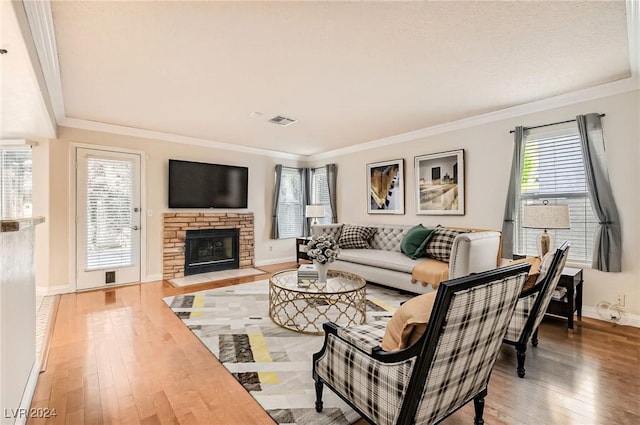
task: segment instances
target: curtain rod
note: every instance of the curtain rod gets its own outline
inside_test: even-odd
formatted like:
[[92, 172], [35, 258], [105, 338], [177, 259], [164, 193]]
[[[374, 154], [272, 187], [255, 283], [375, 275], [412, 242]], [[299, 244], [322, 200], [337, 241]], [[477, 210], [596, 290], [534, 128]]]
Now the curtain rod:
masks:
[[[569, 120], [558, 122], [546, 124], [530, 127], [525, 127], [522, 129], [526, 130], [540, 128], [555, 125], [567, 123], [576, 121], [576, 119], [571, 119], [573, 120]], [[599, 117], [604, 117], [607, 115], [605, 114], [599, 114]], [[514, 133], [516, 131], [511, 129], [510, 133]]]

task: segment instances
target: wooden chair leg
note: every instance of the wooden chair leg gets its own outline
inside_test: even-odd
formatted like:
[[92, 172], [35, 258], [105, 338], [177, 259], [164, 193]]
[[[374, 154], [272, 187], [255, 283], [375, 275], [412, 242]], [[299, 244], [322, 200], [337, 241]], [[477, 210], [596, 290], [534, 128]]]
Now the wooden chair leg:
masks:
[[316, 400], [315, 404], [315, 408], [317, 412], [322, 412], [323, 408], [322, 396], [323, 390], [323, 384], [318, 378], [315, 382]]
[[477, 395], [474, 399], [474, 408], [475, 410], [474, 425], [483, 425], [484, 423], [483, 414], [485, 402], [485, 397], [487, 393], [486, 390]]
[[517, 369], [517, 373], [520, 378], [524, 378], [525, 376], [525, 369], [524, 367], [526, 351], [526, 345], [518, 345], [517, 347], [516, 345], [517, 362], [518, 364]]
[[532, 335], [531, 342], [531, 343], [533, 347], [537, 347], [538, 345], [538, 329], [536, 329]]

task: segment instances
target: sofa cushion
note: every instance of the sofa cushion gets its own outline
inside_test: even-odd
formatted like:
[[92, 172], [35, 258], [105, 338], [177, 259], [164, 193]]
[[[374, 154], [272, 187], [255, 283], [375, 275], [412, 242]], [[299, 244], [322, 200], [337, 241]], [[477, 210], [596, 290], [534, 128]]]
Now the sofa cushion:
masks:
[[392, 270], [407, 273], [411, 273], [414, 266], [420, 262], [420, 260], [412, 260], [400, 252], [393, 252], [381, 250], [369, 249], [341, 249], [338, 260], [359, 264]]
[[422, 259], [414, 268], [412, 272], [412, 282], [418, 281], [426, 284], [430, 284], [436, 290], [440, 283], [448, 279], [449, 277], [449, 264], [435, 259]]
[[386, 351], [394, 351], [403, 349], [410, 346], [414, 343], [424, 334], [430, 317], [437, 292], [436, 291], [411, 298], [397, 309], [388, 323], [380, 346]]
[[461, 230], [450, 229], [443, 227], [436, 227], [435, 232], [427, 244], [425, 253], [428, 257], [443, 261], [448, 263], [450, 258], [451, 251], [455, 238], [460, 234], [468, 232]]
[[401, 251], [409, 257], [415, 260], [417, 258], [423, 256], [427, 244], [434, 231], [434, 229], [425, 228], [421, 223], [409, 230], [405, 235], [401, 243]]
[[344, 224], [340, 236], [338, 240], [338, 244], [341, 249], [366, 249], [370, 248], [369, 241], [375, 232], [375, 228], [356, 225]]

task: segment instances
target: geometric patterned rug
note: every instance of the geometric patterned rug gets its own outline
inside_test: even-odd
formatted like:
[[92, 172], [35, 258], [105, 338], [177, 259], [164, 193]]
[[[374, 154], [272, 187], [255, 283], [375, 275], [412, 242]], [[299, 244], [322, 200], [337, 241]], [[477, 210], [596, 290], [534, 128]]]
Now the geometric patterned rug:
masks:
[[[359, 420], [359, 415], [327, 388], [323, 394], [324, 409], [322, 413], [315, 412], [315, 391], [312, 376], [312, 354], [320, 350], [325, 337], [299, 333], [282, 328], [271, 321], [268, 312], [268, 280], [168, 297], [164, 300], [174, 312], [278, 424], [317, 425], [330, 424], [347, 425]], [[367, 322], [389, 319], [399, 304], [411, 297], [394, 290], [367, 284]]]

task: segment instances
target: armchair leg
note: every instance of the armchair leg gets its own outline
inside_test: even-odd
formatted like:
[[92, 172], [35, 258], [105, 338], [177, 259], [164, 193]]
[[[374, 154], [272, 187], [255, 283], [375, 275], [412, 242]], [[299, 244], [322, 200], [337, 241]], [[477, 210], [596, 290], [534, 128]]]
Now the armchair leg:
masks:
[[538, 345], [538, 329], [536, 329], [532, 335], [531, 342], [531, 343], [533, 347], [537, 347]]
[[517, 346], [516, 348], [517, 360], [518, 367], [517, 365], [517, 373], [520, 378], [524, 378], [525, 376], [525, 369], [524, 367], [526, 351], [526, 345], [524, 346]]
[[316, 397], [315, 408], [318, 413], [322, 412], [323, 408], [322, 396], [323, 390], [323, 384], [318, 378], [315, 382]]
[[483, 425], [484, 423], [483, 414], [485, 402], [486, 390], [474, 398], [474, 406], [475, 410], [474, 425]]

